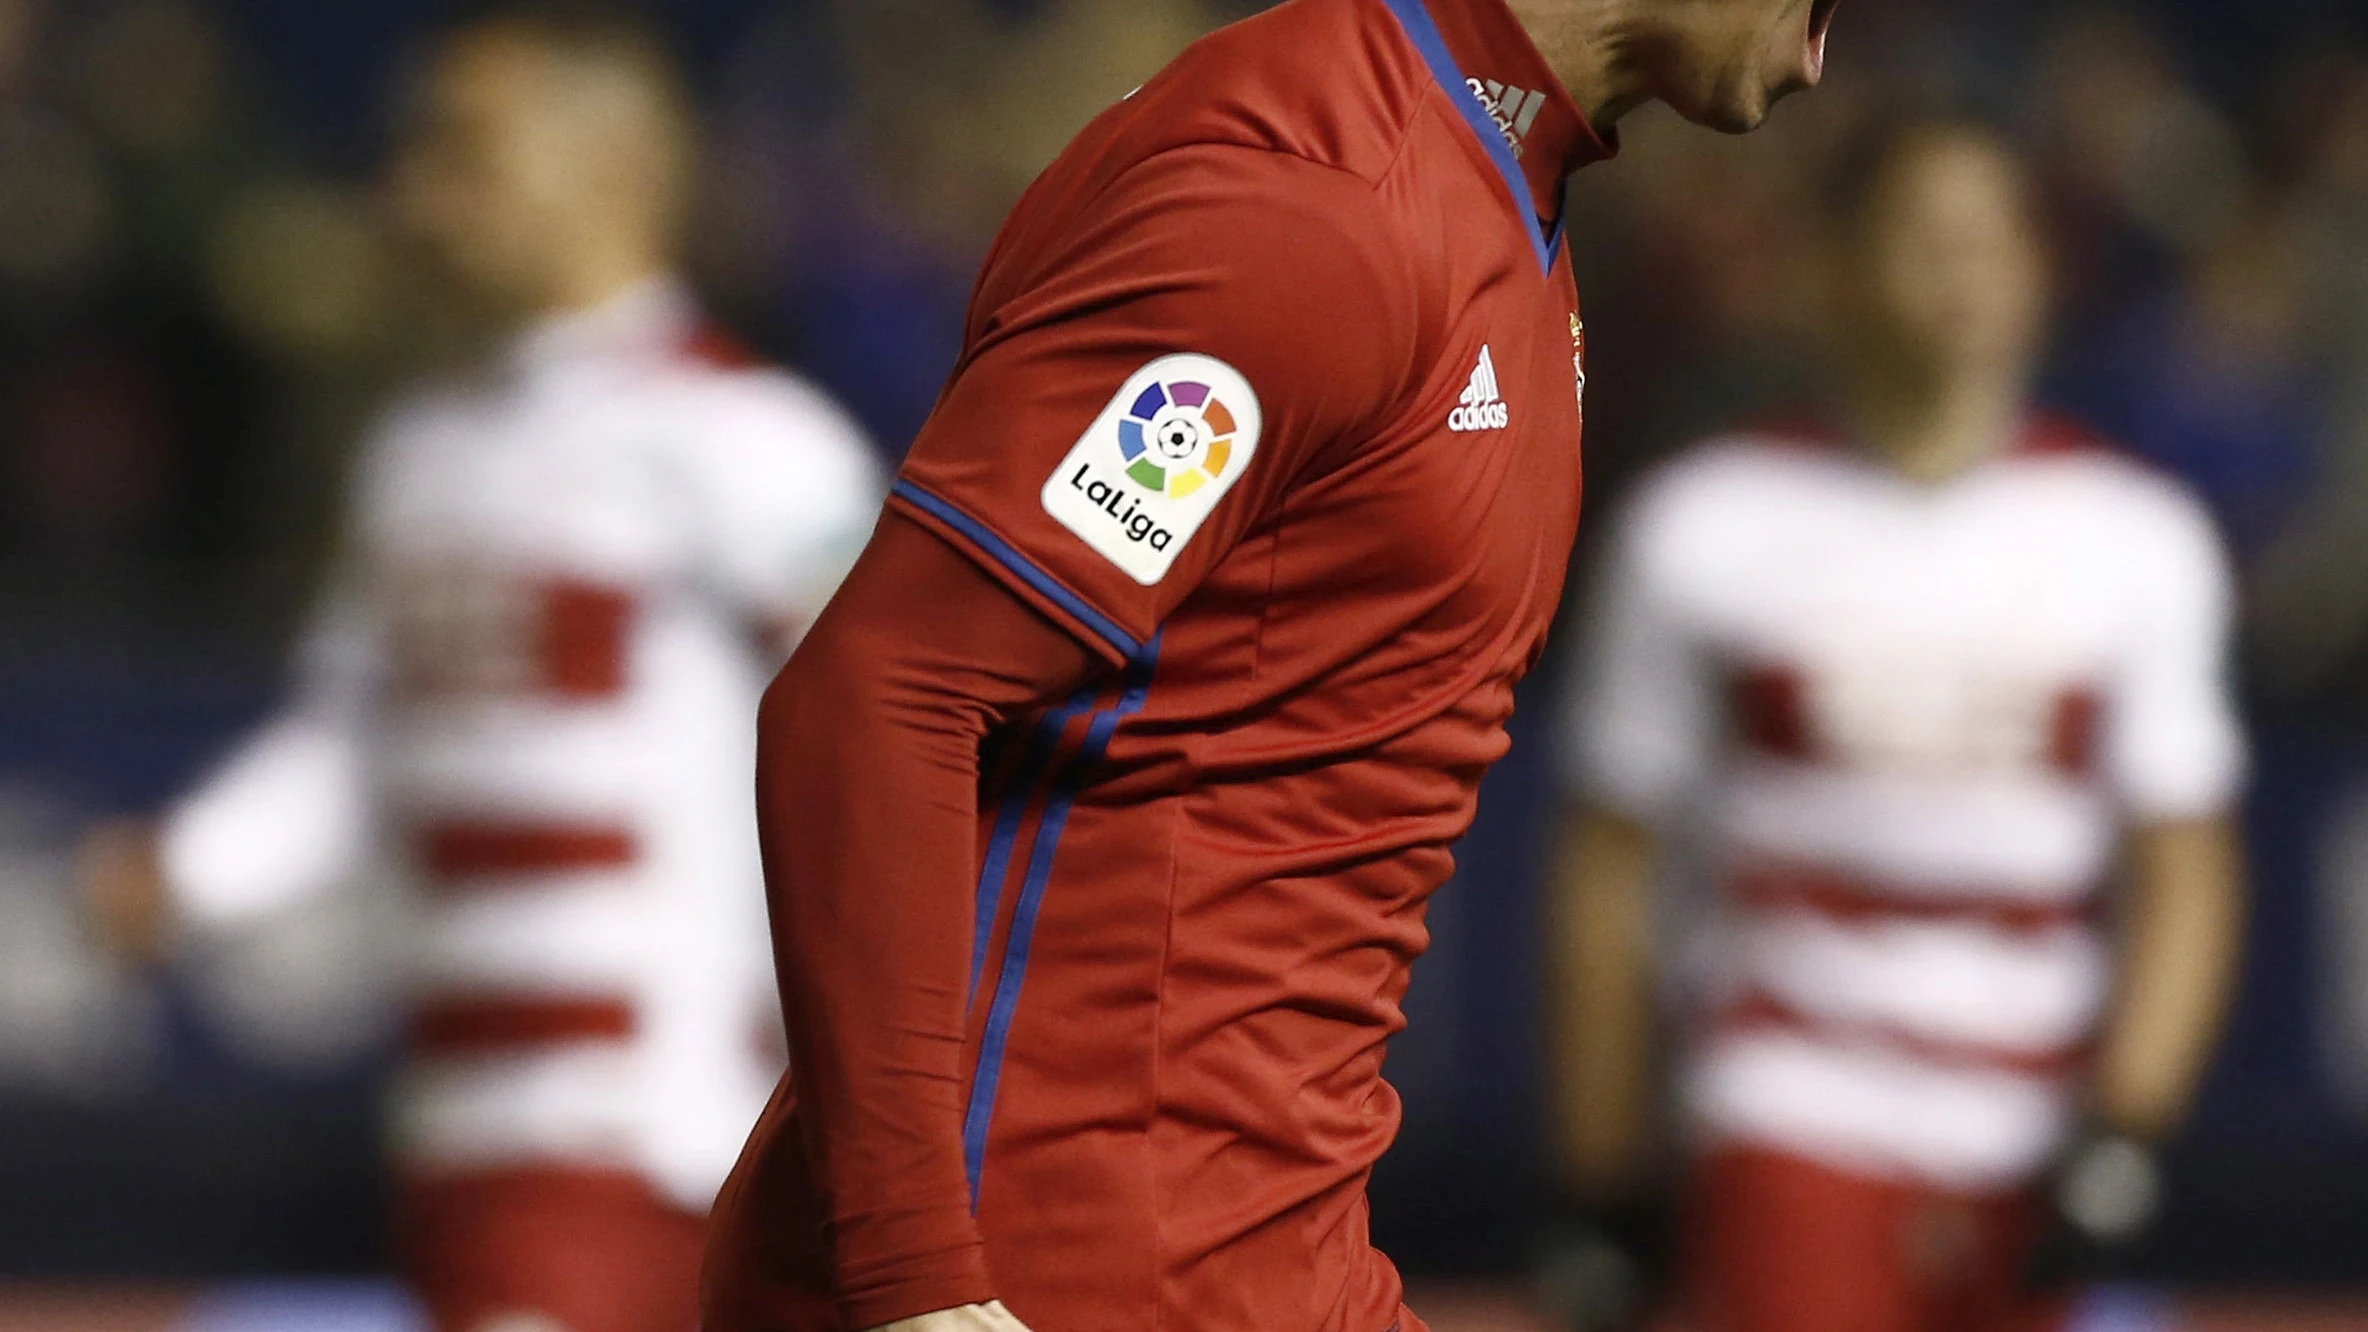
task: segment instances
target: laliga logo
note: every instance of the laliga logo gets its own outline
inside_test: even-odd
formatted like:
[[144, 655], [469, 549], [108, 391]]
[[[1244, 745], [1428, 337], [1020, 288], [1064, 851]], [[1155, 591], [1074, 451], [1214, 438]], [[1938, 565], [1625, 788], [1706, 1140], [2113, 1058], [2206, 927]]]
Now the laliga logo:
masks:
[[1213, 515], [1227, 491], [1248, 473], [1260, 442], [1264, 418], [1256, 391], [1240, 372], [1216, 357], [1187, 352], [1160, 356], [1129, 376], [1043, 483], [1040, 498], [1048, 516], [1137, 583], [1148, 588], [1165, 580], [1182, 552]]
[[1096, 476], [1090, 462], [1080, 462], [1068, 479], [1071, 487], [1118, 522], [1129, 540], [1165, 552], [1175, 536], [1153, 516], [1151, 500], [1132, 492], [1136, 487], [1173, 500], [1186, 499], [1223, 476], [1231, 465], [1238, 424], [1233, 412], [1203, 382], [1181, 381], [1147, 386], [1116, 427], [1129, 486]]

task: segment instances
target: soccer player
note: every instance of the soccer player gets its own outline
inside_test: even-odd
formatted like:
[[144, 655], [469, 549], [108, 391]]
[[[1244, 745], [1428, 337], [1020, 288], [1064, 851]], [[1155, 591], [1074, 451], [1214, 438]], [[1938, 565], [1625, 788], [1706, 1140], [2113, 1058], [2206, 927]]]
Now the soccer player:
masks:
[[2046, 1325], [2063, 1307], [2054, 1278], [2136, 1236], [2157, 1190], [2148, 1146], [2178, 1125], [2213, 1047], [2241, 945], [2242, 888], [2232, 810], [2244, 757], [2224, 670], [2231, 582], [2211, 521], [2185, 490], [2033, 410], [2029, 392], [2048, 305], [2042, 246], [2024, 169], [1995, 135], [1967, 123], [1922, 122], [1888, 131], [1853, 171], [1839, 228], [1842, 387], [1834, 432], [1744, 431], [1684, 456], [1648, 484], [1624, 519], [1583, 665], [1567, 747], [1584, 805], [1567, 834], [1558, 916], [1561, 1120], [1572, 1178], [1601, 1207], [1641, 1185], [1652, 1042], [1651, 889], [1676, 837], [1694, 833], [1715, 892], [1706, 929], [1665, 954], [1689, 957], [1695, 1011], [1678, 1083], [1693, 1181], [1681, 1284], [1699, 1332], [1966, 1332]]
[[793, 1067], [721, 1199], [706, 1298], [708, 1332], [993, 1328], [1387, 1332], [1421, 1327], [1368, 1236], [1365, 1183], [1400, 1119], [1380, 1069], [1436, 889], [1557, 604], [1579, 513], [1584, 334], [1561, 229], [1565, 176], [1607, 153], [1619, 113], [1657, 96], [1694, 119], [1741, 131], [1822, 72], [1827, 0], [1295, 0], [1211, 36], [1089, 127], [1021, 202], [986, 263], [958, 367], [861, 562], [767, 697], [760, 725], [760, 811]]
[[453, 31], [432, 53], [390, 183], [398, 220], [428, 266], [506, 335], [496, 355], [396, 405], [369, 441], [353, 499], [348, 557], [303, 645], [294, 699], [169, 814], [153, 856], [120, 834], [94, 847], [95, 889], [126, 926], [166, 905], [190, 929], [230, 929], [385, 859], [418, 883], [415, 1005], [392, 1117], [407, 1265], [441, 1332], [684, 1332], [695, 1325], [706, 1212], [780, 1069], [750, 780], [753, 718], [764, 681], [862, 547], [885, 487], [857, 430], [817, 390], [730, 353], [673, 273], [693, 132], [684, 94], [651, 37], [611, 19], [520, 6]]

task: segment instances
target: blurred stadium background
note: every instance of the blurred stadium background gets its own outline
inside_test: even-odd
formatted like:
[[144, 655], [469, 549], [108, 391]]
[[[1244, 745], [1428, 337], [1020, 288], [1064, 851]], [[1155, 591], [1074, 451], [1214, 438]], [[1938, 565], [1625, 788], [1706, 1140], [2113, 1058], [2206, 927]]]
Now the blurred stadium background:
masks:
[[[0, 0], [0, 1329], [401, 1328], [400, 1298], [371, 1280], [386, 1261], [376, 1099], [392, 1026], [367, 903], [333, 902], [158, 977], [125, 973], [82, 939], [70, 887], [76, 832], [93, 816], [152, 808], [273, 697], [285, 635], [335, 534], [338, 489], [359, 422], [443, 334], [377, 237], [370, 192], [393, 80], [437, 15], [427, 0]], [[2224, 524], [2248, 579], [2243, 681], [2261, 761], [2249, 818], [2260, 898], [2244, 999], [2200, 1116], [2175, 1152], [2173, 1214], [2118, 1313], [2140, 1327], [2173, 1306], [2195, 1327], [2365, 1327], [2368, 1274], [2368, 13], [2354, 0], [2165, 0], [2133, 7], [1886, 0], [1845, 10], [1833, 79], [1746, 145], [1639, 114], [1619, 161], [1581, 176], [1572, 213], [1591, 334], [1590, 504], [1610, 501], [1652, 459], [1799, 387], [1819, 165], [1863, 118], [1903, 97], [1981, 108], [2014, 128], [2043, 168], [2068, 288], [2049, 396], [2201, 489]], [[750, 340], [825, 381], [891, 446], [911, 437], [953, 357], [970, 276], [1003, 210], [1076, 128], [1200, 32], [1256, 5], [1170, 0], [656, 0], [697, 71], [709, 116], [695, 271], [711, 299]], [[1384, 1244], [1442, 1293], [1424, 1307], [1451, 1332], [1515, 1317], [1505, 1296], [1542, 1183], [1533, 944], [1542, 834], [1558, 798], [1538, 732], [1552, 710], [1543, 671], [1469, 843], [1391, 1068], [1409, 1106], [1408, 1129], [1377, 1190]]]

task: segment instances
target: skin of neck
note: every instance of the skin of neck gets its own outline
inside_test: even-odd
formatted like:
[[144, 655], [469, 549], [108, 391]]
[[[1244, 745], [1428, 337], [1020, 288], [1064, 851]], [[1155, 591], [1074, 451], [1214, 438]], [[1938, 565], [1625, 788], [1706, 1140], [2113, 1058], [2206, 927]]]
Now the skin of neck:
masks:
[[478, 292], [479, 309], [495, 329], [518, 331], [552, 319], [595, 310], [635, 287], [673, 272], [671, 228], [628, 199], [587, 199], [568, 218], [556, 219], [542, 231], [547, 241], [532, 256], [534, 262], [513, 268], [506, 281], [490, 284]]
[[1667, 44], [1666, 0], [1507, 0], [1508, 6], [1595, 130], [1604, 131], [1655, 95], [1649, 53]]
[[563, 316], [599, 308], [624, 293], [669, 271], [662, 246], [617, 238], [610, 243], [586, 246], [554, 267], [541, 299], [525, 315], [530, 320]]
[[1847, 406], [1852, 425], [1867, 448], [1900, 474], [1921, 482], [1944, 482], [1981, 464], [2012, 446], [2028, 404], [2028, 367], [2019, 360], [1985, 364], [1923, 363], [1897, 354], [1862, 350], [1851, 373]]

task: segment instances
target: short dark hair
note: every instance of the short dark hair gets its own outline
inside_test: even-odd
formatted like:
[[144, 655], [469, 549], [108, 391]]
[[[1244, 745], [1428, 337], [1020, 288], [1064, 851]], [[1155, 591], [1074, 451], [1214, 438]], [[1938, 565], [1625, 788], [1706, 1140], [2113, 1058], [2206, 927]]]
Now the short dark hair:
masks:
[[606, 75], [632, 90], [658, 140], [652, 163], [657, 174], [648, 184], [671, 203], [676, 227], [683, 222], [699, 149], [699, 106], [689, 73], [667, 28], [641, 6], [617, 0], [458, 0], [436, 31], [442, 45], [466, 44], [473, 39], [515, 40], [563, 65]]
[[2028, 174], [2012, 136], [2002, 124], [1975, 112], [1940, 106], [1906, 106], [1873, 113], [1864, 128], [1833, 157], [1823, 191], [1831, 226], [1839, 232], [1856, 233], [1871, 222], [1871, 211], [1900, 168], [1921, 153], [1939, 144], [1968, 141], [1993, 147]]
[[626, 58], [649, 67], [679, 85], [687, 83], [687, 70], [672, 32], [643, 5], [624, 0], [453, 0], [442, 13], [438, 31], [448, 36], [484, 29], [509, 29], [524, 32], [563, 51]]

